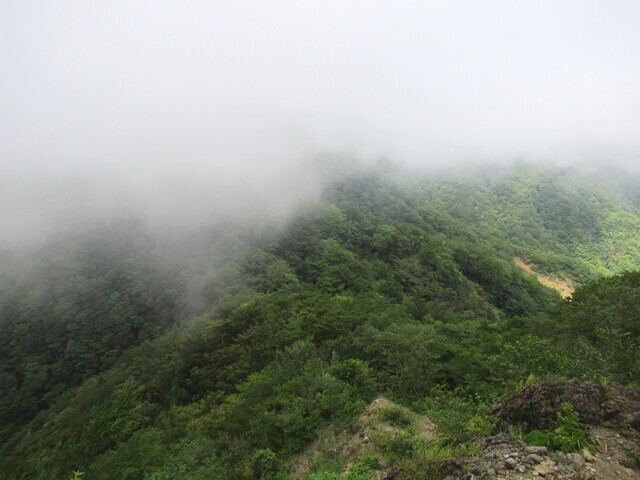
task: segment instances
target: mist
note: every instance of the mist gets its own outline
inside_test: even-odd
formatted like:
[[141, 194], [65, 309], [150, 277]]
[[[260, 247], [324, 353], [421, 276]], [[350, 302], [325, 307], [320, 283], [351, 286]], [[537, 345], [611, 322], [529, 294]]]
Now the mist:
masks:
[[340, 168], [340, 162], [370, 162], [382, 157], [414, 168], [467, 167], [489, 162], [531, 161], [558, 164], [635, 165], [640, 155], [640, 38], [638, 1], [564, 1], [513, 2], [433, 1], [280, 1], [266, 2], [180, 1], [61, 1], [0, 2], [0, 216], [3, 225], [0, 243], [18, 244], [41, 238], [65, 221], [130, 215], [184, 227], [249, 213], [285, 215], [299, 202], [317, 196], [326, 170]]

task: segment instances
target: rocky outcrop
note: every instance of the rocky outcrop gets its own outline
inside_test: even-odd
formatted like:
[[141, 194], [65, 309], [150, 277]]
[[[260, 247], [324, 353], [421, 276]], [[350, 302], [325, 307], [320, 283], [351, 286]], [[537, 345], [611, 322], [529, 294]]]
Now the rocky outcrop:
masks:
[[491, 409], [490, 413], [509, 425], [520, 425], [527, 431], [535, 429], [542, 430], [550, 428], [564, 403], [570, 403], [575, 411], [579, 412], [581, 423], [593, 425], [601, 423], [604, 419], [614, 417], [617, 413], [616, 408], [607, 401], [607, 391], [601, 384], [597, 383], [573, 380], [565, 382], [546, 382], [526, 386], [516, 394]]
[[484, 439], [481, 443], [481, 450], [479, 456], [453, 459], [445, 464], [443, 477], [447, 480], [479, 480], [483, 479], [520, 480], [640, 480], [638, 472], [605, 455], [593, 455], [587, 451], [576, 453], [549, 452], [545, 446], [528, 446], [510, 435], [500, 434]]
[[[412, 439], [423, 447], [439, 442], [436, 426], [426, 417], [410, 411], [384, 398], [377, 398], [365, 409], [354, 428], [338, 435], [322, 437], [291, 465], [291, 477], [304, 478], [310, 471], [310, 467], [317, 458], [340, 458], [344, 466], [341, 478], [347, 478], [361, 460], [371, 457], [378, 460], [368, 478], [372, 480], [396, 480], [414, 478], [463, 480], [640, 480], [640, 433], [638, 427], [640, 412], [640, 393], [615, 384], [604, 386], [593, 382], [570, 381], [566, 382], [548, 382], [527, 386], [491, 410], [501, 421], [501, 433], [481, 439], [473, 446], [475, 455], [452, 458], [436, 455], [427, 462], [414, 462], [410, 469], [394, 456], [385, 453], [385, 442], [394, 439]], [[565, 402], [570, 403], [579, 414], [588, 439], [587, 447], [576, 452], [567, 453], [552, 451], [543, 445], [529, 445], [509, 433], [512, 426], [524, 426], [527, 430], [552, 428], [557, 413]], [[415, 464], [426, 469], [416, 478]]]
[[563, 382], [547, 382], [525, 386], [522, 390], [491, 409], [491, 413], [497, 417], [505, 430], [510, 426], [519, 426], [527, 430], [552, 428], [558, 412], [564, 403], [570, 403], [580, 416], [580, 421], [589, 438], [589, 449], [574, 453], [550, 452], [543, 446], [528, 446], [514, 437], [504, 433], [483, 439], [479, 444], [480, 450], [478, 456], [453, 459], [447, 462], [444, 476], [449, 480], [511, 479], [518, 480], [549, 479], [562, 480], [640, 480], [640, 428], [640, 391], [627, 389], [615, 383], [605, 386], [597, 383], [574, 380]]

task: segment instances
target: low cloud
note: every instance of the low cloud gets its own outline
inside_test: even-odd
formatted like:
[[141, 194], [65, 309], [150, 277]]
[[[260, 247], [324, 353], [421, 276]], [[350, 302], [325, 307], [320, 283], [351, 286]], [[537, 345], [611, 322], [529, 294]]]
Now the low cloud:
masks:
[[634, 166], [640, 154], [640, 66], [638, 59], [640, 4], [631, 0], [611, 4], [598, 1], [572, 2], [375, 1], [173, 2], [143, 0], [134, 2], [43, 1], [3, 3], [0, 9], [0, 196], [3, 227], [0, 242], [18, 242], [44, 235], [63, 219], [107, 215], [140, 215], [154, 222], [204, 223], [212, 218], [259, 211], [286, 212], [293, 204], [318, 193], [323, 158], [375, 159], [381, 157], [419, 167], [533, 160], [557, 164], [619, 162]]

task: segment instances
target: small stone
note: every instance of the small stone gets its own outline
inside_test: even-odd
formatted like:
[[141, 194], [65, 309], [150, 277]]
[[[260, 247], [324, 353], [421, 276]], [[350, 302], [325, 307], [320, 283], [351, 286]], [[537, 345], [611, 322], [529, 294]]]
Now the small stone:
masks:
[[581, 467], [585, 464], [585, 460], [583, 456], [578, 453], [572, 453], [570, 455], [575, 466], [579, 468], [580, 467]]
[[515, 465], [516, 467], [517, 461], [513, 458], [507, 458], [505, 462], [505, 467], [508, 469], [514, 469]]
[[496, 476], [496, 474], [497, 474], [495, 469], [494, 468], [490, 468], [487, 470], [487, 474], [490, 476]]
[[526, 471], [526, 466], [522, 465], [517, 465], [515, 469], [517, 472], [521, 473], [525, 473]]
[[536, 472], [540, 475], [544, 476], [549, 475], [555, 472], [555, 469], [550, 465], [546, 462], [544, 462], [534, 467]]
[[584, 449], [582, 453], [583, 456], [586, 462], [592, 463], [596, 461], [596, 458], [586, 449]]
[[592, 473], [588, 471], [586, 467], [583, 466], [583, 467], [578, 470], [578, 478], [581, 480], [590, 480], [593, 478]]
[[548, 451], [547, 447], [541, 446], [529, 446], [525, 447], [525, 452], [529, 454], [545, 455]]
[[543, 462], [544, 458], [538, 454], [532, 453], [528, 455], [527, 456], [526, 458], [529, 464], [538, 464]]

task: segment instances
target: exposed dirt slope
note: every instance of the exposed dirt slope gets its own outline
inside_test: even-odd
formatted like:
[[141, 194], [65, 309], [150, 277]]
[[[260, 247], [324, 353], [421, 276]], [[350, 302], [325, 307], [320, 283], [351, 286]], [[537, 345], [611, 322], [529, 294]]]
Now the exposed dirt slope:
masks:
[[515, 257], [514, 260], [515, 265], [526, 273], [535, 276], [540, 283], [550, 288], [559, 292], [563, 298], [570, 297], [573, 293], [575, 289], [575, 286], [571, 280], [566, 278], [558, 278], [549, 276], [541, 273], [535, 272], [531, 264], [526, 263], [521, 257]]

